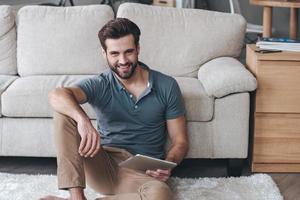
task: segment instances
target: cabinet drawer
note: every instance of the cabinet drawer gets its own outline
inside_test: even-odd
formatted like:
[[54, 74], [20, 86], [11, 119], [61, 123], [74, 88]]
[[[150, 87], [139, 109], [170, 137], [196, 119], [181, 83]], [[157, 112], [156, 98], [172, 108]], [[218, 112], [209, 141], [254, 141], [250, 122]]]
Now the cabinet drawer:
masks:
[[161, 6], [174, 7], [175, 7], [175, 0], [154, 0], [153, 3], [153, 5]]
[[258, 163], [300, 163], [300, 114], [266, 114], [256, 113], [255, 122], [254, 149], [253, 147], [253, 162]]
[[257, 74], [258, 86], [256, 100], [256, 112], [291, 113], [300, 113], [300, 61], [259, 61], [259, 67], [257, 70]]

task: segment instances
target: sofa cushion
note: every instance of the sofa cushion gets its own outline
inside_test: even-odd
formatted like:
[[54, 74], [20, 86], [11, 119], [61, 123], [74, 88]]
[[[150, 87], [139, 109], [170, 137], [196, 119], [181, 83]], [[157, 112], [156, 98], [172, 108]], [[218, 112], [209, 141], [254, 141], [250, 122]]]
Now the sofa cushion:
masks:
[[91, 6], [59, 7], [33, 6], [26, 6], [19, 10], [18, 15], [18, 71], [21, 76], [51, 74], [49, 75], [64, 74], [97, 74], [106, 69], [106, 63], [101, 54], [101, 48], [98, 36], [98, 32], [104, 24], [114, 17], [113, 11], [109, 6], [103, 5], [93, 5]]
[[[70, 86], [81, 79], [89, 76], [85, 75], [56, 75], [50, 76], [36, 76], [22, 77], [13, 82], [7, 90], [2, 95], [2, 114], [8, 117], [52, 117], [52, 110], [48, 102], [48, 94], [51, 89], [64, 86]], [[200, 81], [194, 78], [177, 77], [176, 79], [182, 92], [187, 112], [186, 116], [189, 121], [208, 121], [212, 119], [213, 113], [213, 99], [206, 94]], [[83, 108], [88, 114], [90, 118], [95, 119], [95, 114], [91, 107], [87, 104], [83, 104]]]
[[195, 78], [183, 77], [175, 77], [176, 81], [177, 81], [183, 96], [184, 101], [186, 110], [186, 117], [188, 121], [209, 121], [212, 119], [214, 111], [214, 99], [208, 96], [203, 87], [203, 86], [199, 80]]
[[198, 74], [198, 78], [203, 85], [205, 90], [208, 94], [210, 96], [217, 98], [221, 98], [225, 96], [230, 94], [235, 93], [249, 92], [255, 90], [257, 87], [257, 82], [254, 76], [237, 60], [233, 58], [227, 57], [221, 57], [212, 60], [204, 64], [199, 70]]
[[[2, 94], [6, 89], [14, 80], [18, 78], [18, 76], [2, 75], [0, 75], [0, 97]], [[1, 107], [0, 108], [0, 117], [2, 116]], [[1, 105], [1, 97], [0, 99], [0, 107]]]
[[[56, 157], [57, 154], [53, 137], [54, 128], [53, 127], [53, 120], [50, 118], [0, 118], [0, 126], [1, 130], [0, 135], [0, 145], [2, 144], [2, 147], [0, 146], [0, 156], [21, 156], [44, 157]], [[92, 124], [96, 127], [96, 120], [91, 120]]]
[[[70, 86], [74, 84], [75, 82], [90, 76], [86, 75], [50, 75], [48, 76], [36, 76], [22, 77], [13, 82], [7, 90], [1, 95], [2, 101], [2, 112], [4, 116], [11, 117], [51, 117], [53, 111], [48, 102], [48, 93], [53, 89], [57, 87]], [[95, 114], [91, 107], [87, 104], [83, 104], [82, 107], [87, 113], [91, 119], [95, 119]]]
[[16, 49], [16, 33], [14, 17], [12, 10], [10, 6], [0, 6], [0, 74], [4, 74], [11, 75], [17, 74]]
[[140, 60], [157, 70], [172, 76], [184, 76], [197, 77], [197, 73], [200, 65], [214, 58], [224, 56], [235, 57], [239, 56], [243, 41], [246, 25], [246, 21], [242, 16], [226, 13], [216, 12], [198, 9], [187, 9], [169, 8], [130, 3], [124, 3], [119, 7], [117, 16], [127, 18], [135, 22], [141, 28], [141, 38], [140, 45], [141, 47]]

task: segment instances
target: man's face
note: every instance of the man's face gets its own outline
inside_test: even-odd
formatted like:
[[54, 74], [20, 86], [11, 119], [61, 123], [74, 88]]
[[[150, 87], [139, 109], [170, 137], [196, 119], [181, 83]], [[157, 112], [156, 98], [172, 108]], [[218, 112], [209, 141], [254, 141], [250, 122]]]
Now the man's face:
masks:
[[106, 39], [105, 43], [107, 47], [106, 53], [104, 50], [103, 54], [106, 58], [109, 66], [111, 70], [115, 72], [119, 78], [125, 79], [129, 79], [133, 75], [138, 63], [139, 46], [135, 46], [134, 38], [132, 34], [125, 36], [118, 39]]

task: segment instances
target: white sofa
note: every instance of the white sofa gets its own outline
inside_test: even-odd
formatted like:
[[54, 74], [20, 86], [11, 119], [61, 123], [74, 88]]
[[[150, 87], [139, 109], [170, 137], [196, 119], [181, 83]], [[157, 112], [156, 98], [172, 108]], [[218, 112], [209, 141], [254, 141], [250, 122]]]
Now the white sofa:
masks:
[[[154, 69], [175, 77], [179, 84], [185, 101], [190, 149], [186, 158], [221, 158], [242, 159], [247, 158], [248, 148], [249, 108], [249, 91], [256, 90], [256, 80], [236, 58], [240, 53], [242, 46], [246, 23], [242, 16], [203, 10], [167, 8], [129, 3], [124, 3], [120, 7], [116, 16], [129, 18], [139, 26], [142, 32], [140, 43], [141, 47], [140, 60]], [[80, 79], [100, 73], [107, 69], [106, 62], [102, 57], [100, 43], [97, 37], [98, 30], [108, 21], [114, 18], [113, 9], [104, 5], [92, 5], [63, 8], [36, 6], [29, 6], [21, 8], [15, 17], [9, 6], [0, 6], [0, 93], [1, 97], [0, 140], [0, 156], [18, 156], [55, 157], [55, 151], [52, 135], [52, 111], [47, 100], [47, 94], [52, 88], [72, 85]], [[95, 116], [89, 105], [82, 105], [94, 122]]]

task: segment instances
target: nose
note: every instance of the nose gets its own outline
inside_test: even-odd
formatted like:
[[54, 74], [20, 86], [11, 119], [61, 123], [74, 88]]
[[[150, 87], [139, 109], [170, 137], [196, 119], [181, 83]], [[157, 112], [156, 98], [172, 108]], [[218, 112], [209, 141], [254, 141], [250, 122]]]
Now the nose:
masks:
[[126, 65], [128, 63], [128, 59], [127, 58], [125, 55], [126, 54], [120, 54], [119, 60], [119, 64], [122, 65]]

